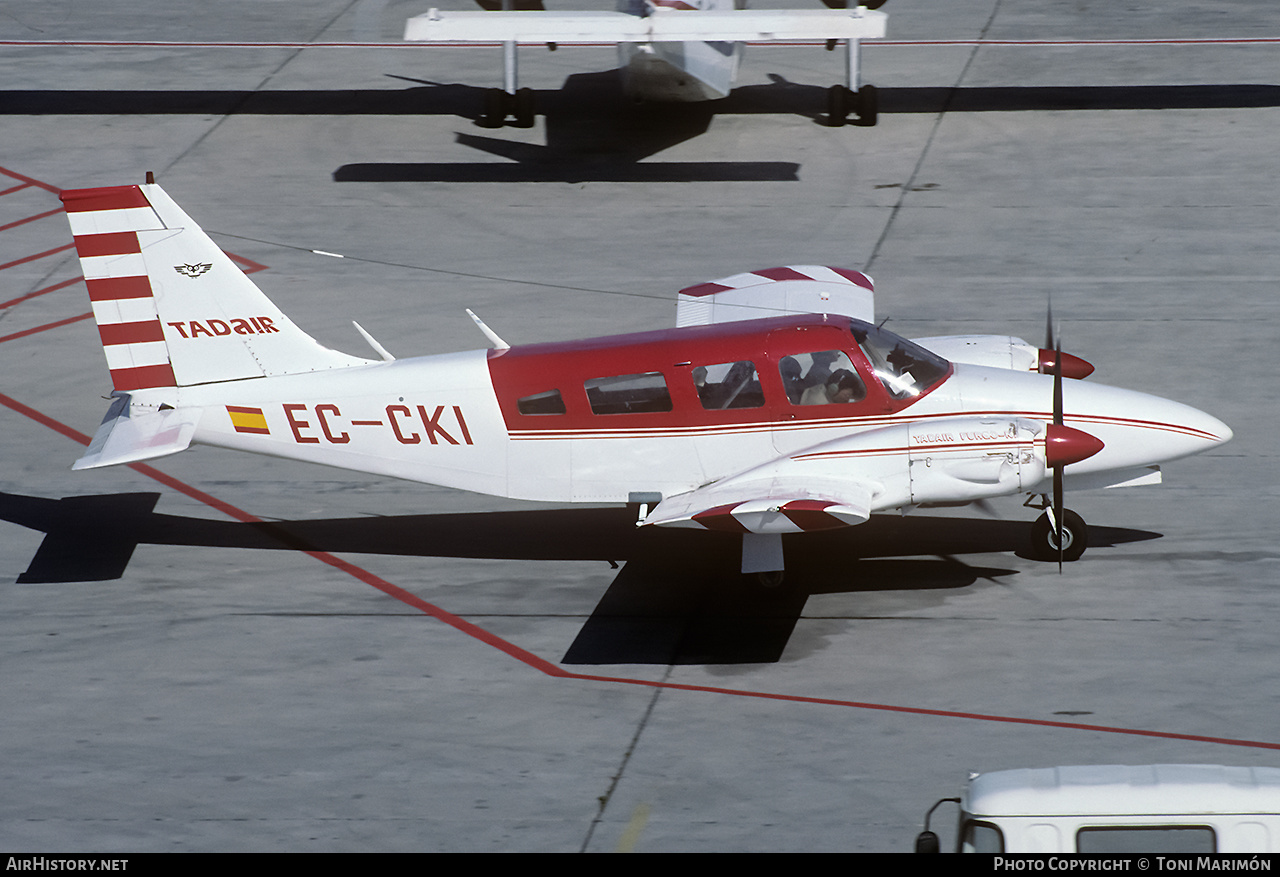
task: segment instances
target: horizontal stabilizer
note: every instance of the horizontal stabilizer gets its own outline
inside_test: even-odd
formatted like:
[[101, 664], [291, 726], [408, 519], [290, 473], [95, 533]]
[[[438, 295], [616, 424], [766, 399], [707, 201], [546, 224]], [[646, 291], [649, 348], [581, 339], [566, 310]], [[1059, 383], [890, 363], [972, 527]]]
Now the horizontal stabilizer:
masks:
[[722, 41], [733, 42], [771, 42], [881, 38], [885, 35], [887, 14], [858, 8], [850, 10], [656, 10], [645, 17], [619, 12], [496, 11], [490, 12], [433, 10], [407, 20], [404, 40], [480, 44], [506, 42], [585, 44], [643, 42]]
[[185, 450], [192, 440], [202, 409], [181, 409], [169, 408], [131, 416], [129, 394], [117, 394], [86, 452], [73, 466], [74, 470], [95, 468], [156, 458]]

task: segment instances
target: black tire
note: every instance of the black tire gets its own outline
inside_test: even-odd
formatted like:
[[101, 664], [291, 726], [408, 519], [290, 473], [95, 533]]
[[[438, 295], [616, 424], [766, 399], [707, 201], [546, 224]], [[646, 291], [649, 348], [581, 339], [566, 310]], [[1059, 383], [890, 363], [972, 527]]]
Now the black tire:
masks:
[[529, 128], [534, 126], [536, 109], [534, 90], [527, 88], [519, 88], [514, 96], [513, 109], [512, 113], [516, 127]]
[[503, 126], [507, 115], [508, 103], [508, 95], [502, 89], [492, 88], [485, 90], [482, 115], [478, 123], [483, 127], [492, 128], [498, 128]]
[[840, 127], [845, 125], [850, 106], [850, 98], [852, 94], [844, 85], [833, 85], [828, 90], [828, 127]]
[[[1062, 561], [1074, 561], [1079, 559], [1087, 547], [1088, 529], [1082, 517], [1071, 510], [1063, 509], [1063, 525], [1064, 547], [1061, 556]], [[1034, 558], [1042, 561], [1055, 562], [1060, 558], [1054, 531], [1047, 512], [1037, 519], [1032, 527], [1031, 546], [1031, 553]]]
[[878, 93], [876, 87], [872, 85], [865, 85], [854, 95], [856, 110], [858, 117], [858, 125], [868, 127], [876, 125], [878, 118]]

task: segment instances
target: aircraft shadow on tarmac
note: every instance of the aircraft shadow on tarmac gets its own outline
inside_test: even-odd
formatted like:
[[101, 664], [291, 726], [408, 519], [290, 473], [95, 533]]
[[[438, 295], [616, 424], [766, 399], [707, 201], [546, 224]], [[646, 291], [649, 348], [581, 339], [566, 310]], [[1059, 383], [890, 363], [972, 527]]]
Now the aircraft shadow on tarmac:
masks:
[[[825, 125], [826, 86], [795, 84], [773, 74], [769, 84], [739, 87], [723, 100], [695, 104], [636, 105], [623, 96], [616, 70], [570, 75], [561, 89], [536, 90], [537, 111], [545, 117], [545, 146], [467, 133], [455, 134], [459, 143], [510, 161], [434, 163], [359, 163], [340, 166], [332, 176], [338, 182], [572, 182], [791, 181], [799, 179], [799, 163], [772, 161], [654, 162], [643, 160], [706, 132], [716, 115], [751, 114], [797, 115]], [[134, 114], [263, 115], [448, 115], [479, 123], [485, 89], [473, 85], [425, 83], [405, 89], [235, 91], [231, 90], [0, 90], [0, 115], [130, 115]], [[1280, 86], [1251, 84], [1200, 85], [931, 88], [927, 87], [879, 88], [880, 116], [914, 113], [1280, 107]]]
[[[19, 584], [87, 582], [121, 578], [138, 544], [333, 552], [432, 557], [626, 562], [562, 659], [569, 664], [655, 663], [662, 664], [756, 663], [778, 661], [810, 594], [952, 590], [1014, 574], [1017, 570], [972, 566], [958, 559], [963, 554], [1020, 553], [1028, 541], [1029, 522], [972, 518], [878, 516], [856, 528], [784, 537], [788, 568], [786, 585], [768, 589], [738, 572], [740, 543], [732, 534], [634, 527], [636, 508], [582, 508], [241, 523], [155, 513], [158, 492], [41, 498], [0, 492], [0, 518], [46, 534], [27, 570], [16, 579]], [[1159, 533], [1094, 525], [1089, 532], [1089, 546], [1099, 548], [1158, 538]]]

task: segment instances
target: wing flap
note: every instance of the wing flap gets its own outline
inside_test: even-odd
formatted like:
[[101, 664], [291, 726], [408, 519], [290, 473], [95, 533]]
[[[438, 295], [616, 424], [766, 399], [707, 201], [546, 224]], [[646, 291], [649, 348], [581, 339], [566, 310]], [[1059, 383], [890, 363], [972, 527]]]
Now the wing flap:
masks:
[[589, 43], [712, 41], [757, 42], [882, 38], [885, 34], [887, 14], [859, 8], [851, 10], [658, 10], [645, 18], [620, 12], [524, 11], [444, 11], [435, 9], [407, 20], [404, 40], [449, 43], [554, 42], [560, 44]]

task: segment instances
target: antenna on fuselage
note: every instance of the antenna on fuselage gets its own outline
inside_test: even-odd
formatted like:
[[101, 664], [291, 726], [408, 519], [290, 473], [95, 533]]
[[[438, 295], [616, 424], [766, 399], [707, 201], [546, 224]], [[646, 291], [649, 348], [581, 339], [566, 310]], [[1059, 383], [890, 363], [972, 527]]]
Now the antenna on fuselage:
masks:
[[504, 350], [510, 348], [510, 345], [488, 327], [471, 309], [467, 308], [466, 313], [468, 314], [495, 349]]

